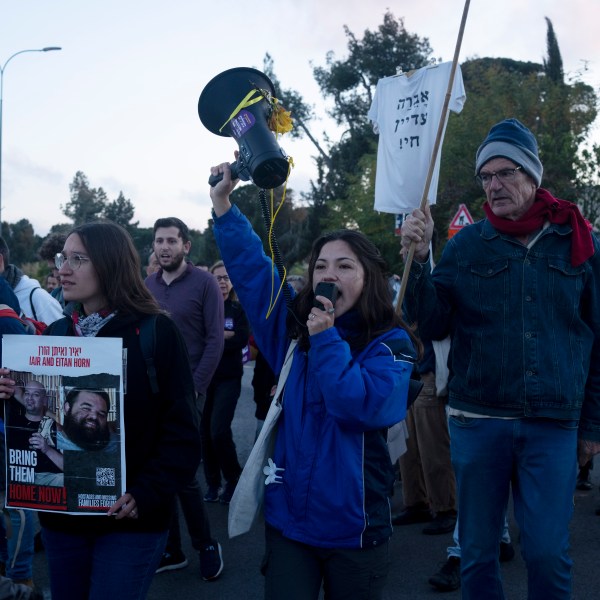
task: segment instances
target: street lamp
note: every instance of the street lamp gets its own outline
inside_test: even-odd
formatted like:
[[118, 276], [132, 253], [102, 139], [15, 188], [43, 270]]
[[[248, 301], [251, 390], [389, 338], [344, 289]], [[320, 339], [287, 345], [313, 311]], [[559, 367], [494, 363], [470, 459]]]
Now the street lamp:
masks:
[[2, 216], [2, 119], [3, 97], [3, 82], [4, 72], [9, 62], [15, 57], [21, 54], [31, 52], [42, 52], [57, 51], [61, 50], [61, 47], [46, 47], [39, 49], [28, 49], [19, 51], [10, 56], [0, 68], [0, 230], [1, 232]]

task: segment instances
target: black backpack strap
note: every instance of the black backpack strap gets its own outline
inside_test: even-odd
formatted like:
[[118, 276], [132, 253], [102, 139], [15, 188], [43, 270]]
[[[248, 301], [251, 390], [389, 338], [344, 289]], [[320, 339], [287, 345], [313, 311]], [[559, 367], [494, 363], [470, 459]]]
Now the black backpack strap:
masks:
[[141, 320], [139, 326], [139, 337], [140, 345], [143, 357], [146, 364], [147, 373], [152, 393], [156, 395], [159, 393], [159, 389], [156, 369], [154, 359], [156, 343], [156, 327], [157, 315], [150, 315]]
[[32, 297], [34, 293], [38, 288], [34, 287], [31, 291], [29, 296], [29, 300], [31, 308], [33, 315], [32, 314], [33, 318], [37, 321], [38, 320], [35, 309], [32, 299]]
[[61, 336], [65, 336], [69, 335], [69, 331], [72, 323], [71, 319], [65, 317], [54, 322], [49, 326], [48, 331], [46, 335]]

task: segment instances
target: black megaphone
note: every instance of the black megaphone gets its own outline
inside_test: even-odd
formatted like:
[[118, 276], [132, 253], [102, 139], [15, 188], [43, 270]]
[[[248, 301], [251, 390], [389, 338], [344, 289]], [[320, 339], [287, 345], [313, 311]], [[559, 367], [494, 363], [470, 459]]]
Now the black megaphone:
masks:
[[[287, 156], [277, 143], [275, 136], [268, 126], [271, 105], [264, 96], [260, 101], [241, 109], [230, 119], [233, 112], [252, 89], [264, 90], [275, 97], [275, 88], [267, 76], [256, 69], [240, 67], [224, 71], [210, 80], [201, 93], [198, 104], [198, 111], [201, 122], [212, 133], [226, 137], [233, 137], [239, 145], [239, 158], [231, 165], [232, 177], [244, 180], [252, 179], [257, 186], [264, 189], [273, 189], [283, 184], [287, 178], [289, 166]], [[213, 187], [222, 179], [222, 175], [210, 176], [209, 183]]]

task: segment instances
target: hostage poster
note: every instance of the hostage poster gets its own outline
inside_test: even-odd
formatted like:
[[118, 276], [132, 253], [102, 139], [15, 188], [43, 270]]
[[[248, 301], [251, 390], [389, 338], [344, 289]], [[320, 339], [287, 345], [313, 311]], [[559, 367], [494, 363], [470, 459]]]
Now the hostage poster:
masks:
[[5, 335], [2, 340], [3, 365], [11, 370], [10, 376], [16, 383], [15, 396], [5, 401], [4, 420], [6, 463], [6, 506], [74, 514], [103, 514], [122, 494], [125, 487], [125, 454], [122, 399], [123, 395], [123, 352], [121, 339], [73, 337]]

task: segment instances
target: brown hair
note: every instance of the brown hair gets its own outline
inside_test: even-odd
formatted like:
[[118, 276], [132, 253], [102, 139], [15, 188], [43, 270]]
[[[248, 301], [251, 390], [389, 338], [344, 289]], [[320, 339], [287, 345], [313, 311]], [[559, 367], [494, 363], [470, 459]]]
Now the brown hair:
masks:
[[158, 314], [163, 312], [154, 298], [145, 285], [141, 275], [140, 259], [129, 233], [118, 224], [108, 221], [86, 223], [74, 228], [68, 235], [76, 234], [80, 237], [82, 242], [98, 276], [102, 292], [106, 298], [110, 309], [125, 314]]
[[361, 348], [380, 335], [396, 327], [401, 327], [407, 332], [419, 352], [422, 346], [410, 328], [396, 312], [393, 305], [388, 280], [386, 263], [377, 247], [362, 233], [352, 230], [342, 229], [325, 234], [316, 240], [313, 245], [308, 267], [308, 282], [293, 300], [293, 315], [288, 315], [287, 324], [291, 338], [298, 338], [300, 347], [306, 350], [309, 346], [308, 331], [304, 325], [314, 303], [313, 278], [315, 265], [323, 247], [328, 243], [339, 240], [348, 244], [359, 260], [364, 270], [364, 285], [363, 290], [354, 307], [362, 326], [357, 337], [347, 341], [354, 347]]

